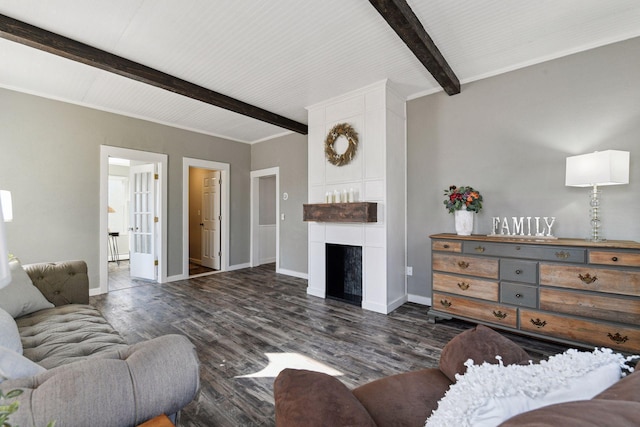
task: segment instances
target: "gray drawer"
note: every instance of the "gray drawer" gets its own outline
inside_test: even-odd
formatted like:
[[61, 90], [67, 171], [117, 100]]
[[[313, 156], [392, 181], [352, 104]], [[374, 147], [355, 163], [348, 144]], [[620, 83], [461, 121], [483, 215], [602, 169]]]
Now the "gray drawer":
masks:
[[534, 261], [527, 261], [511, 259], [500, 259], [500, 280], [512, 281], [537, 284], [538, 280], [538, 263]]
[[527, 244], [511, 243], [477, 242], [479, 241], [465, 241], [463, 244], [463, 253], [470, 254], [516, 258], [520, 258], [573, 263], [586, 263], [586, 249], [580, 248], [553, 246], [543, 246]]
[[537, 308], [538, 295], [537, 294], [537, 287], [528, 285], [513, 283], [508, 283], [502, 282], [500, 286], [500, 302], [532, 308]]

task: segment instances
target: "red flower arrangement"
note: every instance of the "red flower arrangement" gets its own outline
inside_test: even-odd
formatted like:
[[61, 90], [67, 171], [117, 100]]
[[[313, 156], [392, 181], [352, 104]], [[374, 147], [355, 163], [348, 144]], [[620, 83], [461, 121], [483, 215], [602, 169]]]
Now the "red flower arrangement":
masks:
[[453, 213], [454, 211], [461, 210], [471, 211], [477, 213], [482, 209], [482, 203], [483, 199], [479, 192], [468, 186], [458, 187], [451, 185], [447, 191], [446, 189], [444, 195], [446, 196], [444, 203], [449, 213]]

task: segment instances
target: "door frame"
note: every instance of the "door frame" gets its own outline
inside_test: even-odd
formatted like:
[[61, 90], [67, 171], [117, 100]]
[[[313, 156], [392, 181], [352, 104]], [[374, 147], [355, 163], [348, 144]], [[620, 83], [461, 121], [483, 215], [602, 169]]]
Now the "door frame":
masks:
[[230, 199], [230, 165], [227, 163], [191, 158], [183, 157], [183, 168], [182, 211], [183, 223], [182, 232], [183, 240], [182, 244], [183, 250], [183, 273], [181, 278], [185, 279], [189, 277], [189, 167], [220, 171], [221, 187], [221, 250], [222, 254], [221, 259], [221, 269], [217, 272], [229, 270], [229, 235], [230, 211], [229, 207]]
[[160, 244], [158, 258], [158, 283], [166, 282], [167, 276], [167, 209], [168, 156], [163, 154], [131, 149], [101, 145], [100, 152], [99, 227], [99, 277], [100, 284], [96, 291], [91, 290], [91, 296], [108, 292], [108, 191], [109, 157], [114, 157], [150, 163], [158, 164], [159, 185], [158, 194], [159, 199], [157, 203], [160, 208], [156, 240]]
[[274, 167], [253, 171], [251, 171], [250, 176], [251, 180], [250, 191], [250, 266], [253, 267], [259, 265], [259, 218], [259, 198], [260, 194], [259, 187], [261, 177], [275, 176], [276, 180], [276, 272], [279, 272], [280, 262], [280, 188], [279, 167]]

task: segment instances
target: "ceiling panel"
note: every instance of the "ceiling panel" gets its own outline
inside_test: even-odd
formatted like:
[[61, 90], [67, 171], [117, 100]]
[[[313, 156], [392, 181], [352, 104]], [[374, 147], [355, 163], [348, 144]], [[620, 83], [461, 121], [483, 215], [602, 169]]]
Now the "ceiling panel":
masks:
[[[307, 121], [305, 107], [384, 79], [392, 80], [401, 95], [410, 98], [439, 90], [437, 83], [370, 4], [363, 0], [329, 0], [306, 2], [295, 0], [262, 1], [254, 0], [196, 0], [185, 2], [170, 0], [0, 0], [0, 13], [77, 40], [303, 123]], [[461, 81], [468, 82], [549, 59], [640, 35], [640, 3], [636, 0], [511, 0], [452, 1], [448, 0], [408, 0], [411, 6]], [[0, 39], [0, 86], [37, 94], [245, 142], [254, 142], [282, 134], [283, 129], [171, 93]]]

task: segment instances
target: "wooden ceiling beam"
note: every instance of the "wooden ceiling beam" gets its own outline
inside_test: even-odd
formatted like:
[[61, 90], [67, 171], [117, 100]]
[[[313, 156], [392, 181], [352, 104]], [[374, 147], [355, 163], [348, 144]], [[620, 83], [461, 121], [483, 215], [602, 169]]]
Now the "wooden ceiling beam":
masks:
[[460, 84], [457, 77], [415, 14], [405, 0], [369, 0], [371, 3], [419, 60], [427, 69], [448, 94], [452, 95], [460, 93]]
[[302, 134], [308, 134], [308, 126], [304, 124], [192, 83], [102, 50], [0, 14], [0, 37], [78, 62], [113, 73], [175, 93], [283, 128]]

